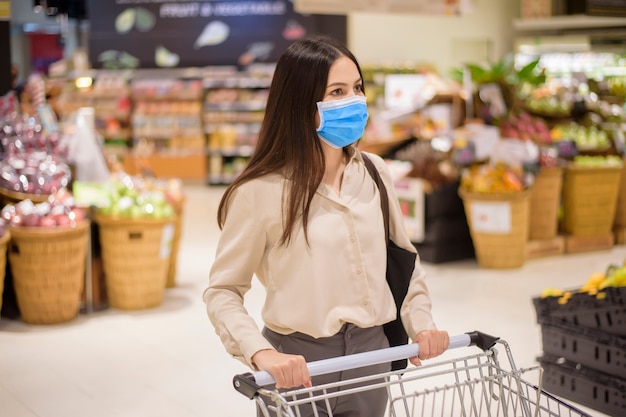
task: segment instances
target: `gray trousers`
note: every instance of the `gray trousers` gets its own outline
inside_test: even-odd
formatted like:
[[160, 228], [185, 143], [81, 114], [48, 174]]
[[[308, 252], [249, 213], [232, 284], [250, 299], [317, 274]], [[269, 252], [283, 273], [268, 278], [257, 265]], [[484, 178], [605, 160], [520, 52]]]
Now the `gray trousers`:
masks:
[[[363, 329], [346, 323], [336, 335], [329, 337], [316, 339], [310, 336], [300, 333], [295, 333], [288, 335], [281, 335], [264, 327], [263, 334], [272, 345], [279, 351], [285, 353], [302, 355], [308, 362], [390, 347], [382, 326]], [[330, 400], [333, 417], [380, 417], [384, 416], [387, 403], [387, 391], [383, 388], [355, 394], [340, 396]], [[372, 375], [388, 372], [391, 368], [389, 363], [318, 376], [312, 378], [313, 386], [364, 376]], [[303, 417], [314, 416], [311, 405], [299, 406]], [[318, 415], [323, 416], [328, 416], [326, 404], [322, 402], [317, 407]]]

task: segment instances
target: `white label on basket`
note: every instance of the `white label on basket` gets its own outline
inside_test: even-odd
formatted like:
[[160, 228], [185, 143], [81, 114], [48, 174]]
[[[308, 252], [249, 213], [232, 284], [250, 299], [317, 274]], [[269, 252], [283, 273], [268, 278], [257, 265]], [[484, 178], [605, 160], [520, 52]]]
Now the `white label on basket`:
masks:
[[504, 234], [510, 233], [512, 229], [511, 218], [511, 207], [509, 203], [503, 202], [471, 202], [471, 223], [474, 231], [483, 233]]
[[174, 224], [168, 224], [163, 227], [161, 243], [160, 248], [160, 256], [163, 260], [169, 258], [172, 249], [175, 226]]

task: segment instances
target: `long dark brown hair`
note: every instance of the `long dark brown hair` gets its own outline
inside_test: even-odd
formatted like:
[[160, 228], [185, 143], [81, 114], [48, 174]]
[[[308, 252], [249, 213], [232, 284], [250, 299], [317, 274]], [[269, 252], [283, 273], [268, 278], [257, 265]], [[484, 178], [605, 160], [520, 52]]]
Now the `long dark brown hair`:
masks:
[[325, 171], [325, 160], [322, 146], [316, 131], [316, 103], [324, 98], [330, 68], [339, 57], [346, 56], [354, 62], [362, 79], [361, 69], [355, 57], [341, 42], [329, 37], [317, 36], [292, 43], [278, 60], [270, 87], [266, 109], [255, 151], [242, 174], [227, 188], [221, 200], [217, 215], [218, 224], [221, 229], [226, 219], [229, 202], [236, 189], [245, 183], [272, 173], [278, 173], [287, 179], [283, 193], [282, 209], [283, 232], [279, 244], [289, 244], [294, 227], [300, 219], [308, 241], [307, 227], [309, 211], [313, 197], [321, 182]]

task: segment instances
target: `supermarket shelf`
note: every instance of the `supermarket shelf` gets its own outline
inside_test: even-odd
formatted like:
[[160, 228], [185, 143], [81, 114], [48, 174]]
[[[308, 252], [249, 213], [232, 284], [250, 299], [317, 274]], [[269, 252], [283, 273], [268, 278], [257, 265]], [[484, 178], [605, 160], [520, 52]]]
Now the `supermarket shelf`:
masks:
[[214, 175], [216, 174], [209, 174], [207, 177], [207, 185], [215, 186], [222, 185], [228, 185], [233, 182], [236, 177], [236, 175], [224, 174]]
[[266, 102], [232, 102], [230, 103], [205, 103], [203, 108], [207, 111], [264, 111], [266, 106]]
[[605, 17], [582, 15], [565, 15], [561, 16], [555, 16], [544, 18], [522, 19], [513, 19], [513, 28], [519, 31], [525, 31], [529, 32], [536, 31], [552, 31], [557, 30], [580, 29], [611, 28], [626, 28], [626, 17]]
[[264, 78], [259, 79], [241, 78], [232, 78], [228, 79], [205, 79], [203, 82], [203, 86], [205, 89], [222, 88], [242, 88], [240, 89], [249, 88], [269, 88], [271, 84], [271, 78], [266, 79]]
[[254, 151], [254, 147], [250, 146], [237, 146], [239, 147], [231, 148], [215, 149], [207, 148], [207, 155], [211, 156], [234, 157], [247, 157], [251, 156]]

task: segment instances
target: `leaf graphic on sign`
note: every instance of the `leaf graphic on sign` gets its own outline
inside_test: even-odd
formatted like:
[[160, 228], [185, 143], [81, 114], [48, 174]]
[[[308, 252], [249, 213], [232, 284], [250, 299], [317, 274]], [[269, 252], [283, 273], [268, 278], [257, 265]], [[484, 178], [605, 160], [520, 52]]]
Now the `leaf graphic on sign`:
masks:
[[118, 15], [115, 21], [115, 28], [118, 33], [123, 34], [129, 32], [132, 28], [135, 23], [136, 12], [134, 8], [129, 8], [122, 12]]
[[227, 24], [220, 21], [214, 21], [205, 26], [204, 30], [196, 40], [194, 46], [195, 49], [198, 49], [204, 46], [212, 46], [220, 44], [224, 42], [228, 37], [230, 33], [230, 28]]
[[155, 62], [157, 66], [162, 67], [173, 67], [179, 64], [180, 59], [179, 55], [169, 51], [169, 50], [162, 46], [158, 46], [155, 51]]
[[136, 29], [142, 32], [147, 32], [151, 30], [155, 25], [156, 19], [153, 13], [149, 10], [145, 8], [141, 7], [136, 7]]

